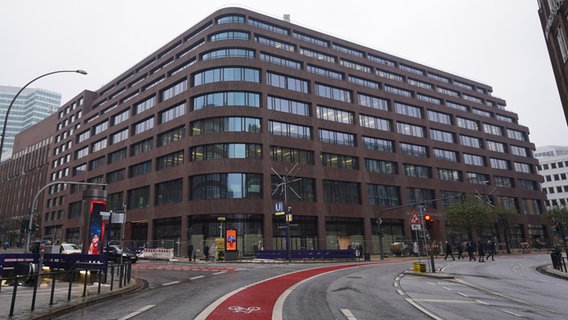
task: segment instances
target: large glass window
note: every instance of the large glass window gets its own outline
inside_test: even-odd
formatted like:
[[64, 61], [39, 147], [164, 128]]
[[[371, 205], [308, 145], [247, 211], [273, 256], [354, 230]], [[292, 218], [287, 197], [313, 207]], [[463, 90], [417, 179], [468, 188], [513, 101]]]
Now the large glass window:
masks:
[[360, 114], [360, 125], [363, 127], [370, 128], [383, 131], [391, 131], [391, 120]]
[[156, 158], [156, 170], [158, 171], [173, 167], [175, 167], [184, 163], [184, 154], [183, 150], [181, 150], [162, 156]]
[[260, 94], [251, 92], [230, 91], [224, 92], [211, 93], [199, 96], [192, 99], [193, 110], [199, 110], [210, 107], [237, 106], [260, 107]]
[[343, 145], [348, 146], [355, 146], [355, 135], [353, 134], [342, 132], [334, 131], [323, 129], [319, 129], [319, 137], [321, 142], [328, 143]]
[[407, 199], [408, 203], [424, 203], [427, 207], [432, 208], [436, 208], [436, 204], [434, 200], [435, 198], [435, 194], [434, 190], [428, 189], [411, 188], [407, 188]]
[[295, 52], [295, 46], [292, 44], [277, 40], [272, 39], [262, 36], [256, 35], [255, 37], [255, 41], [259, 43], [279, 49], [280, 49], [291, 52]]
[[312, 139], [312, 131], [311, 133], [312, 128], [307, 126], [303, 126], [294, 124], [274, 121], [269, 121], [269, 132], [274, 135], [283, 136], [294, 138], [310, 140]]
[[485, 166], [485, 162], [483, 157], [481, 156], [470, 154], [465, 153], [463, 154], [464, 162], [465, 164], [477, 166]]
[[357, 170], [359, 169], [358, 162], [358, 158], [353, 156], [337, 154], [328, 153], [322, 152], [321, 155], [322, 166], [327, 167], [348, 169]]
[[350, 124], [354, 124], [354, 117], [352, 112], [350, 112], [334, 108], [322, 106], [317, 105], [317, 115], [318, 119], [322, 119], [341, 123]]
[[368, 197], [369, 205], [374, 206], [390, 206], [392, 207], [401, 205], [400, 192], [400, 188], [396, 186], [381, 185], [373, 184], [368, 184]]
[[350, 91], [321, 84], [315, 83], [315, 94], [318, 96], [340, 101], [351, 103], [352, 99], [351, 93]]
[[224, 32], [219, 32], [211, 35], [208, 39], [212, 42], [226, 40], [234, 39], [239, 40], [248, 40], [249, 38], [249, 33], [244, 31], [222, 31]]
[[185, 125], [181, 125], [183, 126], [180, 126], [162, 133], [158, 134], [157, 139], [157, 147], [160, 147], [174, 142], [183, 140], [183, 139], [185, 135]]
[[440, 160], [442, 160], [454, 162], [458, 162], [458, 159], [457, 152], [448, 150], [434, 148], [433, 152], [435, 159]]
[[446, 124], [450, 125], [452, 124], [451, 120], [451, 116], [449, 114], [428, 110], [428, 119], [431, 121]]
[[116, 163], [122, 160], [126, 159], [127, 155], [127, 148], [123, 148], [121, 149], [120, 149], [111, 153], [109, 153], [107, 158], [108, 164]]
[[360, 186], [359, 183], [331, 180], [323, 180], [324, 203], [325, 202], [341, 204], [361, 204]]
[[308, 65], [307, 67], [307, 71], [311, 73], [317, 74], [323, 76], [334, 79], [343, 80], [344, 76], [344, 74], [339, 72], [313, 65]]
[[270, 149], [271, 155], [271, 159], [275, 161], [289, 162], [292, 163], [307, 164], [314, 165], [314, 155], [313, 151], [304, 150], [287, 147], [277, 146], [271, 146]]
[[138, 176], [145, 175], [151, 172], [152, 170], [152, 162], [151, 160], [133, 165], [129, 167], [129, 178], [132, 178]]
[[134, 114], [138, 114], [155, 106], [156, 102], [156, 100], [155, 96], [152, 96], [134, 105]]
[[430, 137], [432, 140], [445, 142], [450, 143], [455, 143], [454, 136], [454, 134], [450, 132], [442, 131], [443, 130], [430, 129]]
[[389, 101], [385, 99], [377, 97], [366, 95], [360, 93], [359, 92], [357, 96], [358, 98], [358, 104], [361, 106], [380, 110], [389, 111]]
[[383, 160], [369, 159], [365, 159], [365, 166], [367, 170], [367, 171], [375, 173], [394, 174], [398, 174], [398, 170], [397, 163], [395, 162]]
[[191, 135], [194, 136], [212, 132], [261, 132], [261, 124], [260, 119], [256, 118], [236, 117], [222, 117], [220, 118], [212, 118], [194, 121], [191, 124]]
[[185, 79], [161, 91], [161, 101], [165, 101], [173, 97], [186, 91], [187, 89], [187, 80]]
[[128, 189], [127, 196], [127, 209], [131, 209], [144, 208], [149, 207], [150, 187], [148, 186], [143, 187], [129, 190]]
[[154, 117], [152, 117], [141, 121], [133, 125], [133, 135], [139, 134], [148, 130], [152, 129], [154, 126]]
[[262, 52], [261, 51], [260, 57], [261, 61], [264, 61], [272, 63], [278, 65], [298, 70], [302, 70], [302, 63], [297, 61], [282, 57]]
[[125, 179], [126, 175], [126, 171], [123, 167], [122, 169], [117, 170], [107, 173], [106, 178], [106, 182], [108, 183], [112, 183], [120, 181]]
[[262, 198], [262, 174], [246, 173], [215, 173], [211, 174], [199, 175], [190, 177], [190, 200], [222, 199], [239, 199], [243, 198], [254, 199], [258, 199]]
[[262, 159], [262, 145], [257, 144], [231, 143], [229, 144], [213, 144], [196, 146], [190, 149], [191, 161], [198, 161], [216, 159]]
[[408, 135], [416, 137], [425, 137], [424, 128], [420, 126], [410, 124], [401, 122], [397, 122], [397, 131], [399, 134]]
[[288, 29], [269, 23], [262, 21], [249, 17], [248, 20], [248, 24], [256, 27], [262, 29], [284, 35], [288, 35], [289, 33]]
[[204, 61], [220, 58], [249, 58], [253, 59], [255, 56], [254, 50], [238, 48], [222, 48], [224, 49], [219, 49], [206, 52], [206, 53], [202, 54], [201, 59]]
[[395, 102], [395, 112], [399, 114], [405, 115], [416, 118], [422, 118], [422, 109], [418, 107], [413, 106], [398, 102]]
[[156, 184], [155, 187], [155, 206], [180, 202], [183, 200], [183, 178]]
[[160, 121], [160, 123], [165, 123], [174, 119], [182, 116], [185, 115], [186, 111], [186, 103], [184, 102], [180, 104], [179, 104], [161, 112], [160, 113], [159, 117]]
[[[316, 201], [316, 192], [315, 179], [302, 177], [288, 185], [296, 192], [287, 192], [288, 201], [295, 201], [312, 202]], [[277, 186], [282, 182], [281, 178], [276, 175], [271, 175], [271, 190], [276, 190]], [[284, 200], [284, 195], [281, 187], [278, 192], [272, 194], [272, 200]]]
[[432, 178], [432, 171], [431, 167], [424, 166], [413, 164], [403, 164], [403, 169], [405, 177], [406, 176], [410, 176], [424, 178]]
[[400, 150], [401, 154], [419, 157], [422, 157], [427, 158], [428, 156], [427, 147], [419, 145], [410, 144], [401, 142], [400, 145]]
[[362, 138], [363, 144], [364, 149], [374, 150], [388, 152], [394, 152], [393, 141], [370, 137], [367, 137], [363, 136]]
[[457, 123], [458, 127], [472, 130], [479, 131], [479, 125], [478, 121], [476, 121], [460, 117], [457, 117]]
[[299, 49], [300, 54], [319, 60], [328, 62], [333, 63], [335, 63], [336, 59], [334, 56], [328, 55], [324, 53], [309, 49], [302, 47], [300, 47], [300, 51]]
[[268, 85], [276, 87], [304, 93], [309, 93], [309, 81], [302, 79], [292, 77], [273, 73], [267, 71], [267, 78], [266, 80]]
[[440, 168], [437, 168], [437, 175], [440, 180], [447, 181], [452, 181], [457, 182], [462, 181], [461, 176], [461, 172], [457, 170]]
[[153, 138], [149, 138], [139, 142], [131, 145], [130, 148], [130, 156], [134, 156], [142, 153], [151, 151], [153, 146]]
[[269, 110], [273, 110], [287, 113], [300, 115], [305, 116], [310, 116], [311, 112], [310, 111], [310, 104], [305, 102], [296, 101], [284, 98], [276, 97], [272, 96], [268, 96], [267, 101], [268, 106], [267, 106]]
[[197, 86], [210, 83], [223, 82], [233, 81], [246, 82], [251, 82], [260, 83], [260, 75], [259, 70], [250, 68], [242, 67], [225, 67], [223, 68], [211, 69], [194, 74], [193, 79], [193, 85]]

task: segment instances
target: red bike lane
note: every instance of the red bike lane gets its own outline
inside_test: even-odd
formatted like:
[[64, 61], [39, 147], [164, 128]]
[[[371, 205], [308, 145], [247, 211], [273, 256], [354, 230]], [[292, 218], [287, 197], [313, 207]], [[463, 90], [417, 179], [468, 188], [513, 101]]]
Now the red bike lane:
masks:
[[351, 264], [322, 267], [299, 271], [268, 279], [229, 293], [220, 299], [202, 312], [196, 319], [207, 320], [221, 320], [229, 319], [236, 320], [240, 319], [257, 320], [269, 320], [274, 319], [273, 312], [275, 305], [282, 294], [291, 287], [302, 281], [325, 273], [343, 269], [370, 265], [375, 264], [383, 264], [386, 262], [375, 262], [373, 263], [355, 263]]

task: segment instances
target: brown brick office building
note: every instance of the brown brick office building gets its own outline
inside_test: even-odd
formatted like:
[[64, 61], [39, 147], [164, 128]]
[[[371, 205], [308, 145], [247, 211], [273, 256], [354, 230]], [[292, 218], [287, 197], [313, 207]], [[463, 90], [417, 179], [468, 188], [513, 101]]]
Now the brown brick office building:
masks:
[[568, 57], [568, 3], [564, 0], [538, 0], [539, 8], [538, 12], [543, 30], [544, 35], [557, 85], [567, 124], [568, 124], [568, 63], [567, 65]]
[[[415, 203], [424, 203], [439, 222], [432, 236], [445, 240], [444, 209], [459, 196], [469, 193], [493, 193], [496, 205], [513, 208], [522, 213], [509, 229], [513, 247], [535, 235], [547, 239], [547, 230], [540, 218], [545, 195], [541, 192], [528, 128], [519, 124], [517, 115], [506, 108], [504, 100], [491, 95], [492, 87], [292, 24], [239, 8], [220, 9], [95, 92], [85, 91], [61, 107], [57, 116], [57, 131], [49, 161], [48, 181], [65, 180], [108, 183], [109, 209], [118, 210], [127, 205], [126, 239], [138, 245], [145, 242], [175, 248], [177, 254], [184, 255], [188, 228], [197, 247], [221, 234], [219, 217], [224, 217], [223, 228], [237, 229], [239, 253], [249, 255], [255, 244], [268, 249], [284, 247], [283, 217], [274, 215], [275, 203], [283, 200], [280, 192], [273, 193], [280, 178], [296, 166], [291, 176], [302, 179], [292, 183], [286, 198], [294, 213], [290, 234], [292, 248], [333, 249], [346, 242], [360, 243], [378, 253], [377, 218], [381, 217], [387, 243], [398, 237], [411, 237], [409, 218]], [[79, 240], [81, 224], [81, 193], [79, 187], [53, 188], [46, 195], [42, 212], [43, 233], [62, 234], [62, 240]], [[486, 230], [484, 236], [504, 239], [502, 226]], [[396, 210], [384, 210], [398, 206], [407, 206]]]

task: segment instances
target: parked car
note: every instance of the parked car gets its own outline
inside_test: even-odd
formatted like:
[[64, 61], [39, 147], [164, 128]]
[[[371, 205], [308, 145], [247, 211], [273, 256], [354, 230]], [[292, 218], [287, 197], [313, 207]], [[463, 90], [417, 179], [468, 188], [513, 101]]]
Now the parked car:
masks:
[[108, 258], [108, 261], [111, 261], [115, 263], [120, 263], [122, 258], [124, 262], [136, 263], [138, 259], [138, 255], [133, 251], [127, 248], [122, 248], [118, 245], [108, 245], [103, 251], [104, 254], [107, 254]]
[[76, 245], [71, 243], [61, 243], [63, 244], [49, 245], [45, 245], [45, 253], [62, 254], [79, 254], [82, 252], [80, 248]]

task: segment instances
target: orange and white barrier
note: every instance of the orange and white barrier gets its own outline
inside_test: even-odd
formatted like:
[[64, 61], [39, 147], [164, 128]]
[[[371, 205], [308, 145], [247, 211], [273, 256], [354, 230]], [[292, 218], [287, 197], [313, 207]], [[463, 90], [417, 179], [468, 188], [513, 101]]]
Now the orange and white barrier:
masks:
[[139, 257], [144, 259], [161, 260], [170, 260], [174, 258], [174, 253], [173, 249], [159, 248], [145, 248], [139, 255]]

